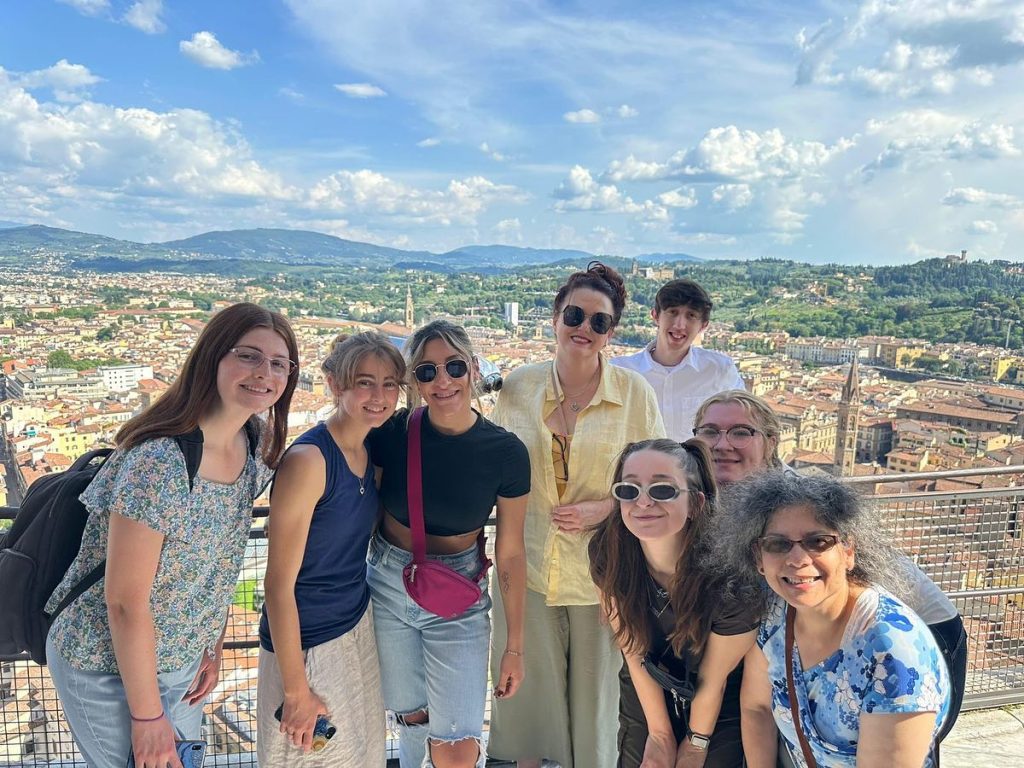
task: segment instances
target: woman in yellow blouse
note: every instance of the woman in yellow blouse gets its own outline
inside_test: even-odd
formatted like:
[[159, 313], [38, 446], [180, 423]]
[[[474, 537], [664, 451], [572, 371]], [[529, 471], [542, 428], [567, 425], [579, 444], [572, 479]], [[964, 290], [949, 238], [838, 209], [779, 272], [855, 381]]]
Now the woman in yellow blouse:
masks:
[[[599, 607], [598, 593], [590, 577], [587, 550], [590, 528], [611, 513], [609, 490], [617, 456], [629, 442], [666, 435], [653, 390], [639, 374], [608, 364], [603, 355], [627, 300], [624, 282], [616, 270], [594, 261], [585, 271], [574, 273], [555, 295], [553, 322], [556, 340], [555, 360], [516, 368], [506, 380], [491, 420], [518, 435], [529, 449], [532, 481], [526, 517], [527, 589], [525, 620], [525, 679], [516, 698], [494, 702], [488, 752], [492, 757], [518, 761], [519, 768], [536, 768], [544, 757], [555, 760], [564, 768], [613, 768], [617, 756], [618, 678], [623, 660]], [[494, 590], [494, 637], [504, 637], [504, 611], [499, 590]], [[491, 657], [500, 661], [499, 647]]]

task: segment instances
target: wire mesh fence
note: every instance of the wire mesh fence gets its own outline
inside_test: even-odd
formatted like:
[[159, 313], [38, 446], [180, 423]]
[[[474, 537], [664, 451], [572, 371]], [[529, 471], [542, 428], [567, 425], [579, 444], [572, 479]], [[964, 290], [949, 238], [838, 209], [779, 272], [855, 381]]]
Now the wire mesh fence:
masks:
[[[963, 615], [970, 642], [965, 709], [1024, 702], [1024, 525], [1024, 487], [895, 493], [892, 484], [906, 482], [908, 475], [889, 482], [872, 477], [876, 501], [883, 506], [889, 531], [895, 540], [955, 602]], [[262, 527], [261, 512], [258, 508], [231, 609], [220, 681], [205, 707], [204, 734], [210, 745], [207, 766], [255, 766], [257, 638], [267, 546]], [[77, 754], [47, 670], [22, 657], [0, 657], [0, 766], [73, 765]], [[389, 759], [397, 756], [397, 744], [389, 739]], [[8, 518], [17, 510], [5, 510]]]

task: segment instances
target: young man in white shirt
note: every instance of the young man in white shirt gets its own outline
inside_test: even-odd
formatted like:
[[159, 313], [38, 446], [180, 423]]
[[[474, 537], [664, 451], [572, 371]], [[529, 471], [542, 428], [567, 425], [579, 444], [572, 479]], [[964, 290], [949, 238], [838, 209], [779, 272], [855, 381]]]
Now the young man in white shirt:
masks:
[[709, 324], [713, 303], [707, 292], [695, 281], [683, 278], [670, 281], [659, 289], [651, 314], [657, 326], [656, 340], [643, 350], [634, 354], [614, 359], [614, 364], [639, 372], [654, 388], [669, 438], [680, 442], [693, 437], [694, 417], [701, 403], [710, 396], [726, 390], [744, 388], [744, 384], [734, 363], [728, 355], [693, 345]]

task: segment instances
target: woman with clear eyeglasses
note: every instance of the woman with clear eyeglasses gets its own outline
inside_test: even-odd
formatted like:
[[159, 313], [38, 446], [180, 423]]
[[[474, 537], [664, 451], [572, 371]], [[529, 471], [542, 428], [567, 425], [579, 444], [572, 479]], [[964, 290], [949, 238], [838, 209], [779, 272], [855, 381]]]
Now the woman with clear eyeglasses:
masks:
[[[557, 761], [563, 768], [612, 768], [617, 752], [614, 726], [618, 709], [618, 678], [623, 660], [599, 604], [599, 596], [590, 575], [587, 548], [592, 527], [612, 512], [609, 491], [615, 459], [627, 443], [665, 435], [654, 392], [640, 374], [608, 364], [603, 353], [625, 308], [626, 292], [622, 276], [610, 267], [593, 261], [586, 270], [573, 273], [553, 297], [554, 360], [515, 368], [506, 379], [491, 418], [520, 437], [529, 451], [533, 482], [526, 515], [527, 586], [525, 610], [525, 682], [516, 700], [495, 702], [492, 713], [489, 750], [494, 757], [518, 761], [519, 768], [536, 768], [544, 757]], [[495, 639], [512, 613], [503, 596], [495, 592]], [[497, 675], [501, 648], [492, 647], [492, 675]]]
[[[90, 573], [102, 577], [56, 617], [47, 639], [47, 663], [77, 745], [88, 766], [103, 768], [125, 766], [131, 751], [139, 768], [182, 768], [175, 749], [175, 738], [199, 739], [204, 699], [217, 685], [227, 618], [252, 521], [252, 505], [284, 451], [289, 403], [296, 385], [298, 349], [292, 328], [282, 315], [245, 302], [213, 314], [189, 354], [178, 377], [159, 400], [122, 426], [116, 437], [117, 447], [80, 498], [89, 511], [79, 552], [46, 608], [51, 614]], [[187, 469], [186, 454], [199, 457], [194, 477]]]
[[[483, 737], [490, 627], [490, 607], [482, 530], [496, 506], [495, 591], [510, 606], [506, 625], [495, 633], [496, 670], [492, 678], [496, 702], [515, 696], [524, 678], [523, 602], [526, 582], [523, 524], [530, 484], [530, 467], [526, 449], [516, 436], [491, 422], [472, 407], [479, 372], [469, 337], [464, 328], [438, 319], [416, 330], [405, 345], [411, 389], [424, 401], [424, 410], [414, 413], [403, 408], [369, 436], [371, 456], [380, 473], [381, 523], [370, 542], [367, 577], [371, 593], [385, 707], [394, 713], [399, 734], [400, 768], [483, 768], [486, 759]], [[422, 508], [426, 557], [482, 588], [475, 601], [455, 617], [437, 615], [411, 598], [402, 573], [413, 561], [414, 538], [410, 509], [415, 492], [409, 488], [409, 463], [415, 460], [408, 446], [412, 419], [419, 419]]]
[[[793, 473], [778, 457], [778, 447], [781, 424], [768, 402], [743, 390], [733, 390], [720, 393], [708, 399], [700, 406], [695, 419], [695, 436], [706, 444], [712, 452], [715, 476], [720, 486], [727, 487], [763, 472], [774, 469]], [[952, 707], [936, 740], [937, 745], [949, 733], [959, 713], [965, 686], [968, 647], [966, 632], [959, 611], [934, 582], [908, 556], [902, 555], [895, 560], [902, 576], [897, 586], [898, 596], [926, 622], [941, 650], [952, 678]], [[781, 754], [782, 763], [786, 766], [787, 754]]]
[[598, 528], [589, 545], [591, 572], [626, 662], [620, 677], [619, 768], [739, 768], [743, 765], [739, 702], [741, 672], [734, 670], [753, 642], [760, 617], [739, 600], [727, 600], [721, 589], [721, 580], [710, 573], [704, 562], [710, 548], [710, 527], [717, 508], [716, 489], [707, 448], [695, 438], [682, 444], [659, 438], [631, 444], [619, 455], [612, 491], [617, 507]]
[[777, 727], [796, 766], [917, 768], [933, 766], [932, 747], [950, 708], [950, 679], [939, 648], [924, 622], [885, 587], [898, 586], [903, 572], [898, 563], [902, 555], [888, 544], [879, 517], [847, 486], [832, 478], [813, 478], [780, 472], [764, 472], [738, 485], [715, 524], [716, 559], [737, 584], [754, 584], [763, 578], [771, 591], [755, 646], [745, 657], [741, 705], [744, 749], [750, 768], [776, 768]]

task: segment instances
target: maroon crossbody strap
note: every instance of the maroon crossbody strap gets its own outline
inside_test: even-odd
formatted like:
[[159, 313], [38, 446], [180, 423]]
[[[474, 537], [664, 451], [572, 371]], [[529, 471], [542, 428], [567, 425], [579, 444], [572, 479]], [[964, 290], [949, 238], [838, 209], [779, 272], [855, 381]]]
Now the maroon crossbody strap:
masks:
[[796, 615], [795, 610], [792, 606], [787, 606], [785, 640], [786, 671], [788, 692], [791, 713], [796, 734], [806, 761], [808, 768], [816, 768], [816, 763], [812, 752], [803, 730], [801, 723], [799, 705], [795, 689], [793, 652], [794, 644], [794, 627]]
[[[408, 431], [407, 482], [407, 499], [410, 529], [412, 535], [413, 551], [413, 562], [419, 564], [426, 561], [426, 541], [423, 500], [421, 438], [422, 430], [422, 420], [426, 409], [422, 406], [412, 412]], [[477, 539], [479, 560], [484, 574], [493, 563], [486, 557], [484, 532], [482, 528]]]

